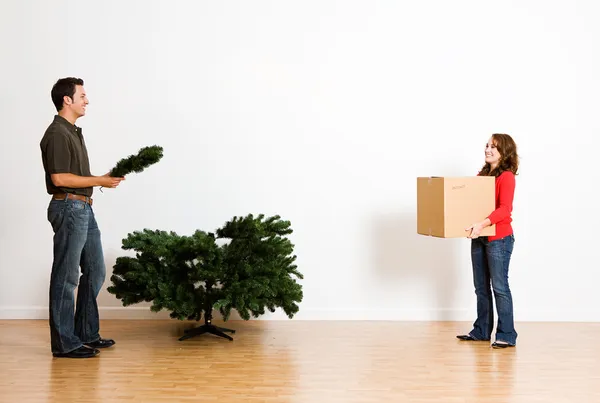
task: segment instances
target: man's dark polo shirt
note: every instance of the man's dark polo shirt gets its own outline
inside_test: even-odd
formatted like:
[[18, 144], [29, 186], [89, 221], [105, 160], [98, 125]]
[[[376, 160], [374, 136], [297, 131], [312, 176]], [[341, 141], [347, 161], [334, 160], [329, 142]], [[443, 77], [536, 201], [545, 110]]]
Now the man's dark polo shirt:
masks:
[[91, 176], [90, 167], [87, 150], [81, 128], [72, 124], [60, 115], [55, 115], [54, 119], [45, 132], [40, 144], [43, 165], [45, 172], [46, 187], [49, 194], [64, 193], [71, 193], [83, 195], [91, 197], [93, 192], [93, 187], [83, 188], [59, 188], [54, 185], [51, 179], [51, 174], [62, 173], [69, 173], [80, 176]]

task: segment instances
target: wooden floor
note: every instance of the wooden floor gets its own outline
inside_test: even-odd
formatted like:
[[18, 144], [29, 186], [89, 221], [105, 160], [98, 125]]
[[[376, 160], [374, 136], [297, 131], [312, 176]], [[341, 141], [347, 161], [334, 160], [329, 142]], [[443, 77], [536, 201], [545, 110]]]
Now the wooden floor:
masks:
[[116, 320], [102, 322], [102, 335], [116, 339], [117, 344], [94, 359], [53, 359], [49, 350], [49, 335], [46, 321], [0, 321], [0, 401], [20, 403], [41, 402], [241, 402], [444, 402], [448, 403], [523, 402], [600, 402], [600, 324], [538, 323], [518, 324], [519, 338], [517, 348], [494, 351], [487, 342], [460, 342], [454, 336], [469, 329], [468, 323], [373, 322], [231, 321], [226, 326], [237, 330], [233, 342], [207, 335], [181, 342], [177, 339], [190, 324], [176, 321], [137, 321]]

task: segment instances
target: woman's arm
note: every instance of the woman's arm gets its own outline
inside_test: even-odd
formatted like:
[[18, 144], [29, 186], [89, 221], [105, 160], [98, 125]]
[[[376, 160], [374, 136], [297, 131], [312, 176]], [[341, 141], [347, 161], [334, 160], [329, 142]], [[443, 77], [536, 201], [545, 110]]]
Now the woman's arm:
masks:
[[495, 224], [510, 216], [512, 211], [515, 186], [515, 177], [513, 173], [509, 171], [507, 171], [498, 178], [498, 206], [486, 219], [467, 228], [466, 231], [471, 231], [468, 236], [470, 238], [477, 238], [484, 228]]
[[509, 217], [513, 208], [513, 202], [515, 187], [515, 177], [513, 173], [508, 171], [499, 176], [498, 191], [498, 207], [487, 217], [492, 225]]

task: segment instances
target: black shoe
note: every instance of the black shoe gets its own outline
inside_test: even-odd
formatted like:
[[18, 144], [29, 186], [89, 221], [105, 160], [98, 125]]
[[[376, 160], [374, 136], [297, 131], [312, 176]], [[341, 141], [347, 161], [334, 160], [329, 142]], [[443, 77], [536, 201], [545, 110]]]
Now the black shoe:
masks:
[[95, 349], [102, 348], [107, 348], [113, 346], [115, 343], [115, 341], [111, 339], [106, 339], [100, 338], [99, 340], [89, 343], [85, 343], [85, 345], [91, 348], [97, 348]]
[[515, 345], [510, 344], [502, 342], [501, 343], [495, 342], [491, 345], [493, 347], [491, 348], [499, 349], [511, 347], [515, 347]]
[[470, 335], [457, 335], [456, 337], [461, 340], [466, 341], [489, 341], [489, 339], [485, 340], [482, 340], [476, 339], [469, 334]]
[[97, 356], [100, 352], [99, 350], [91, 348], [85, 346], [81, 346], [75, 350], [65, 353], [53, 353], [53, 356], [59, 358], [89, 358]]

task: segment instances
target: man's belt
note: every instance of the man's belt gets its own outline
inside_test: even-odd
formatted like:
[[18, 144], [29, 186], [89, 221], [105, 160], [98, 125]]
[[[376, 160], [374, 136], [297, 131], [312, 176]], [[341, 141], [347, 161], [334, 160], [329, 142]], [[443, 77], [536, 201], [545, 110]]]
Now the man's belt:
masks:
[[93, 203], [93, 199], [89, 197], [82, 195], [75, 194], [69, 193], [60, 193], [56, 194], [53, 194], [53, 199], [57, 200], [61, 200], [70, 199], [83, 201], [87, 203], [88, 203], [91, 207]]

